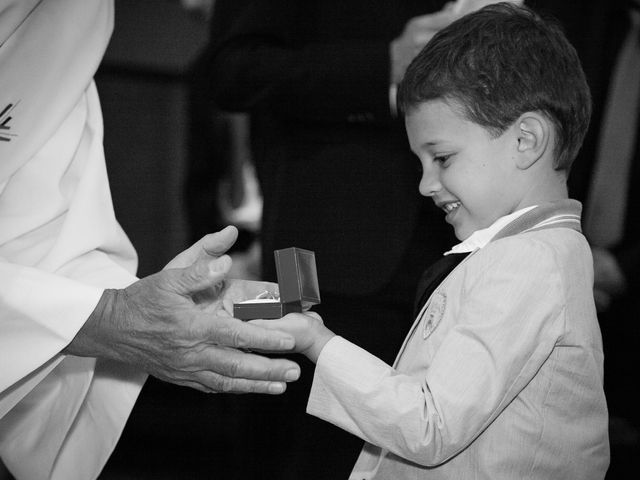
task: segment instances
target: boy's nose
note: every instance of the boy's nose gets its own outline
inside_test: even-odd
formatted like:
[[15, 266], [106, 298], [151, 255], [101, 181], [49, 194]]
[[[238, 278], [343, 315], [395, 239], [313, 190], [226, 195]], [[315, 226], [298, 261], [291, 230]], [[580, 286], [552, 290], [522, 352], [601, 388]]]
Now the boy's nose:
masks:
[[423, 165], [423, 171], [421, 179], [419, 186], [419, 190], [420, 194], [426, 197], [432, 196], [439, 192], [442, 188], [440, 183], [438, 167], [432, 164], [427, 166]]

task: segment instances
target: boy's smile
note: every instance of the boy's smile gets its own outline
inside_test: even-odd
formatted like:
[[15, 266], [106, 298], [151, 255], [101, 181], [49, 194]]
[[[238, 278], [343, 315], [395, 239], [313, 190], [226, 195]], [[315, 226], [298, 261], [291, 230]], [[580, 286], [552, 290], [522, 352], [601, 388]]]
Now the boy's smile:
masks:
[[464, 240], [475, 231], [490, 226], [495, 220], [518, 209], [524, 194], [519, 181], [519, 171], [513, 159], [519, 140], [510, 126], [500, 137], [493, 138], [488, 130], [465, 118], [455, 103], [441, 100], [433, 100], [424, 103], [409, 112], [405, 119], [407, 132], [411, 149], [420, 159], [423, 169], [423, 173], [419, 188], [422, 195], [432, 197], [437, 206], [446, 213], [445, 220], [453, 226], [457, 239]]

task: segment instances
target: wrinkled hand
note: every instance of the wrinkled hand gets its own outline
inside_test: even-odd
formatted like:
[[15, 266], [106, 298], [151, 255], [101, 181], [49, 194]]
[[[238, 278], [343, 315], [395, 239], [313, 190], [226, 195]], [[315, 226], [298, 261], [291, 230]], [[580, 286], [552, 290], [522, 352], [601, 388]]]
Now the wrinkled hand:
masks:
[[303, 314], [299, 313], [292, 313], [285, 316], [280, 319], [260, 320], [254, 320], [250, 321], [251, 324], [288, 333], [295, 338], [295, 347], [294, 351], [303, 354], [315, 363], [322, 350], [328, 341], [336, 335], [325, 326], [321, 317], [316, 312], [307, 312]]
[[[391, 69], [391, 83], [396, 84], [401, 81], [408, 66], [415, 57], [437, 32], [459, 18], [483, 7], [490, 4], [496, 3], [501, 0], [458, 0], [447, 3], [440, 11], [412, 18], [407, 23], [401, 35], [392, 41], [390, 47]], [[511, 3], [522, 4], [524, 0], [506, 0]]]
[[221, 231], [207, 235], [172, 259], [163, 269], [183, 268], [188, 267], [198, 260], [205, 260], [211, 258], [216, 258], [226, 253], [230, 247], [234, 244], [238, 236], [238, 231], [236, 227], [232, 226], [228, 226]]
[[[194, 295], [194, 301], [200, 305], [207, 312], [218, 315], [231, 316], [233, 312], [233, 303], [255, 298], [266, 291], [277, 297], [278, 293], [278, 285], [272, 282], [252, 281], [233, 279], [227, 279], [220, 282], [210, 289], [206, 289]], [[164, 270], [187, 267], [198, 261], [204, 261], [221, 257], [236, 241], [238, 234], [237, 228], [228, 226], [222, 230], [205, 236], [186, 250], [180, 253], [165, 266]]]
[[290, 351], [295, 345], [291, 335], [242, 322], [222, 313], [222, 304], [252, 298], [271, 284], [264, 282], [223, 282], [231, 264], [229, 256], [216, 257], [235, 241], [234, 229], [226, 230], [209, 236], [178, 256], [161, 272], [144, 278], [122, 290], [106, 290], [93, 313], [64, 352], [81, 356], [103, 357], [134, 365], [163, 380], [207, 392], [233, 392], [282, 393], [286, 387], [285, 382], [297, 379], [300, 371], [298, 365], [288, 360], [267, 358], [242, 351], [246, 349], [277, 352]]
[[594, 295], [597, 311], [602, 312], [606, 311], [614, 297], [624, 292], [626, 288], [626, 280], [622, 271], [614, 255], [609, 251], [605, 249], [596, 247], [592, 247], [592, 252], [594, 264]]

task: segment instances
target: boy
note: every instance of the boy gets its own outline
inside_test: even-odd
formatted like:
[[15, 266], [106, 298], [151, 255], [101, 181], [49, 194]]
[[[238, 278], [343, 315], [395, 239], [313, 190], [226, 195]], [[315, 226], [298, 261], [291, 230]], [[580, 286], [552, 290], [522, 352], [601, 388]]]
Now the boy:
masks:
[[580, 203], [568, 199], [566, 180], [569, 168], [582, 142], [590, 115], [590, 97], [577, 55], [556, 25], [546, 23], [528, 9], [500, 3], [464, 17], [436, 35], [409, 67], [399, 90], [399, 104], [404, 112], [409, 144], [424, 168], [419, 190], [443, 209], [460, 242], [452, 251], [460, 255], [444, 257], [451, 271], [440, 272], [422, 298], [426, 299], [392, 367], [329, 331], [316, 314], [291, 316], [259, 323], [294, 334], [297, 349], [317, 364], [307, 411], [367, 440], [350, 478], [355, 479], [603, 479], [608, 465], [607, 409], [602, 386], [603, 354], [592, 294], [593, 272], [589, 246], [580, 232]]

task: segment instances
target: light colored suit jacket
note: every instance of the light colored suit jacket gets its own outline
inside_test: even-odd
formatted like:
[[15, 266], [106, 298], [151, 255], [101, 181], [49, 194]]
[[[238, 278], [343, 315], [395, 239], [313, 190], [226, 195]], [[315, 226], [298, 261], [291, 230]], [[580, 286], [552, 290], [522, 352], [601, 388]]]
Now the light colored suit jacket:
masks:
[[609, 462], [606, 404], [603, 389], [603, 352], [592, 294], [593, 274], [589, 246], [579, 230], [580, 203], [569, 200], [538, 206], [507, 225], [489, 244], [469, 255], [435, 290], [411, 329], [392, 368], [339, 336], [331, 340], [320, 355], [307, 411], [361, 437], [367, 441], [352, 473], [351, 479], [583, 479], [603, 479]]

